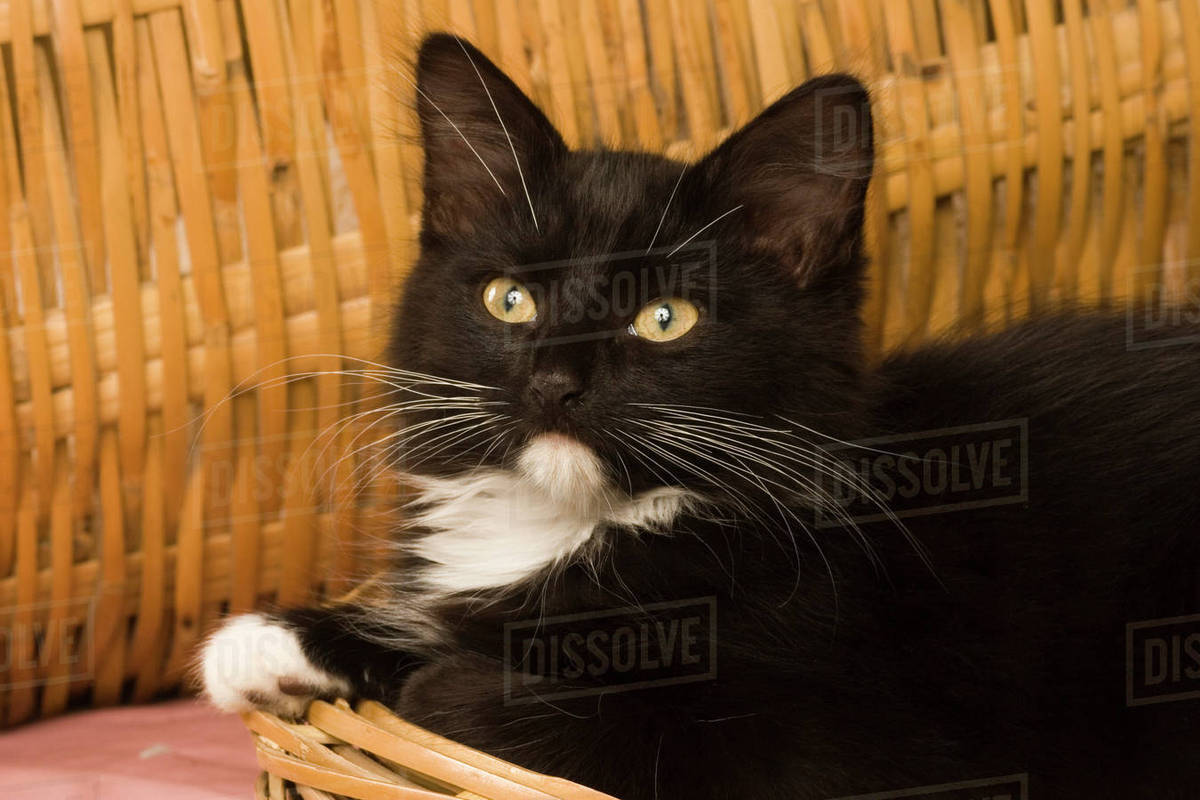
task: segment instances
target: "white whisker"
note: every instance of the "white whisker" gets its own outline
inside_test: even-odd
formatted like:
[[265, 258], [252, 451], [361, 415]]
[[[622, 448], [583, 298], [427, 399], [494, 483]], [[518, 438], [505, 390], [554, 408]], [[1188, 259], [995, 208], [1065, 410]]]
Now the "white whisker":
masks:
[[459, 128], [431, 98], [413, 81], [398, 68], [393, 70], [413, 87], [421, 96], [425, 98], [452, 127], [483, 166], [504, 196], [508, 195], [495, 175], [475, 148]]
[[742, 204], [739, 205], [723, 213], [699, 229], [693, 234], [678, 245], [668, 254], [668, 257], [672, 256], [690, 242], [710, 227], [718, 222], [725, 217], [742, 208]]
[[658, 225], [646, 250], [646, 254], [649, 254], [655, 243], [665, 221], [669, 208], [687, 170], [690, 165], [685, 165], [680, 174], [669, 196]]
[[[801, 429], [819, 438], [857, 449], [870, 450], [874, 449], [840, 439], [778, 415], [790, 428], [771, 427], [750, 421], [756, 416], [702, 406], [641, 403], [629, 404], [657, 412], [658, 418], [649, 421], [642, 419], [632, 421], [660, 440], [684, 449], [686, 441], [693, 441], [702, 449], [686, 448], [690, 454], [751, 480], [776, 503], [768, 485], [811, 503], [814, 511], [825, 514], [854, 538], [877, 569], [883, 569], [883, 565], [867, 537], [847, 511], [819, 479], [826, 478], [853, 489], [882, 513], [904, 537], [933, 576], [938, 578], [927, 550], [895, 514], [881, 494], [852, 468], [815, 442], [796, 434], [793, 428]], [[751, 470], [741, 457], [777, 476], [777, 481]], [[738, 461], [740, 468], [716, 457], [708, 448], [712, 448]]]
[[528, 187], [512, 140], [491, 94], [481, 73], [466, 49], [461, 39], [456, 39], [465, 56], [475, 72], [495, 113], [512, 153], [522, 187], [528, 203], [535, 229], [540, 233], [540, 229]]

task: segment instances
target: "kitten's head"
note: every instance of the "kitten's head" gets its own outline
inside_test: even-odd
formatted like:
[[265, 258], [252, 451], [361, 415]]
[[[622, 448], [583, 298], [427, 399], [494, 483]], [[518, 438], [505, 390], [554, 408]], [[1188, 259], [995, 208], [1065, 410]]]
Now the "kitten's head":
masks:
[[555, 128], [514, 83], [472, 46], [453, 37], [437, 34], [424, 42], [417, 64], [417, 102], [425, 153], [421, 252], [396, 311], [391, 357], [396, 367], [449, 380], [411, 387], [448, 400], [423, 402], [409, 391], [401, 399], [419, 401], [407, 416], [409, 464], [419, 471], [455, 472], [481, 465], [515, 467], [552, 489], [575, 491], [605, 477], [632, 490], [701, 481], [729, 470], [735, 419], [780, 427], [780, 415], [836, 436], [850, 431], [860, 399], [861, 224], [873, 153], [868, 96], [858, 81], [840, 74], [814, 79], [789, 93], [707, 155], [690, 166], [652, 154], [605, 150], [570, 151]]

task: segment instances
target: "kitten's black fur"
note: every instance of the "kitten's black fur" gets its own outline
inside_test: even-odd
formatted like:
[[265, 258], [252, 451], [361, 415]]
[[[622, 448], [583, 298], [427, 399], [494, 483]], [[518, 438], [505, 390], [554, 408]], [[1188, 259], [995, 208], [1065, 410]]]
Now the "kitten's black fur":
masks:
[[[607, 431], [654, 414], [629, 402], [682, 404], [726, 410], [778, 425], [777, 414], [841, 440], [1019, 419], [1028, 430], [1028, 501], [907, 519], [933, 569], [893, 521], [863, 525], [880, 568], [846, 529], [814, 530], [824, 558], [797, 525], [740, 518], [734, 503], [684, 515], [668, 536], [603, 531], [604, 548], [517, 587], [434, 603], [414, 589], [397, 591], [392, 604], [434, 621], [446, 638], [431, 644], [392, 615], [379, 614], [374, 625], [406, 646], [393, 650], [361, 636], [363, 609], [351, 606], [286, 612], [313, 660], [419, 724], [522, 765], [569, 778], [625, 798], [824, 798], [1028, 772], [1032, 798], [1179, 798], [1200, 796], [1200, 700], [1125, 707], [1125, 624], [1196, 611], [1200, 539], [1200, 346], [1128, 349], [1125, 316], [1076, 314], [1036, 318], [997, 335], [925, 347], [869, 368], [860, 346], [863, 205], [872, 152], [867, 94], [853, 78], [817, 77], [787, 95], [680, 177], [681, 164], [654, 155], [609, 151], [570, 152], [545, 117], [477, 50], [448, 36], [433, 36], [420, 49], [418, 102], [427, 157], [421, 254], [396, 313], [391, 359], [397, 367], [495, 387], [518, 422], [510, 441], [553, 428], [595, 447], [621, 483], [640, 491], [663, 483]], [[717, 676], [710, 681], [526, 705], [504, 703], [501, 658], [504, 623], [628, 604], [717, 596]], [[684, 338], [658, 345], [620, 334], [533, 347], [531, 341], [629, 325], [627, 318], [556, 325], [551, 316], [514, 331], [490, 317], [478, 298], [487, 279], [530, 265], [681, 243], [709, 222], [739, 206], [700, 234], [713, 245], [717, 279], [698, 299], [716, 304]], [[482, 451], [480, 436], [420, 467], [447, 476], [479, 464], [506, 465], [506, 447]], [[525, 269], [520, 279], [538, 287], [630, 267], [601, 261]], [[546, 379], [582, 397], [549, 415], [529, 394]], [[722, 476], [750, 496], [766, 488], [727, 472]], [[692, 489], [716, 493], [704, 476], [691, 474]]]

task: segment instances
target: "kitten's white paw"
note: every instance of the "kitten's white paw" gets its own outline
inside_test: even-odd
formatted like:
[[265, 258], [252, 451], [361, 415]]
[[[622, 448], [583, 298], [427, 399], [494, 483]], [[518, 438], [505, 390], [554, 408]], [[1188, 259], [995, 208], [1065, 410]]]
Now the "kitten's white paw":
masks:
[[346, 696], [350, 690], [348, 683], [313, 665], [305, 656], [298, 636], [292, 630], [260, 614], [245, 614], [230, 619], [208, 639], [202, 650], [201, 667], [205, 693], [214, 705], [227, 712], [238, 712], [258, 708], [291, 718], [300, 717], [314, 697]]

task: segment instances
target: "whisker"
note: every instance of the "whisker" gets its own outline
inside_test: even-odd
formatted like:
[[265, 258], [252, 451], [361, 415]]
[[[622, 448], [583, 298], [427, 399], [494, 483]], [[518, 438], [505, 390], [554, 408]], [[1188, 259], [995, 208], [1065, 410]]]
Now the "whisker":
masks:
[[[794, 535], [787, 517], [794, 519], [811, 542], [825, 565], [831, 584], [835, 608], [837, 604], [837, 588], [832, 566], [816, 538], [806, 524], [793, 511], [766, 488], [763, 479], [739, 461], [738, 465], [731, 464], [708, 453], [675, 440], [674, 445], [716, 465], [737, 473], [759, 485], [767, 499], [771, 501], [780, 515], [780, 519], [786, 530], [788, 539], [797, 558], [797, 577], [792, 591], [784, 601], [788, 602], [798, 586], [799, 576], [799, 552], [795, 548]], [[664, 441], [672, 441], [652, 431], [647, 435]], [[775, 481], [765, 481], [777, 485]]]
[[[838, 513], [843, 512], [825, 489], [805, 475], [782, 465], [773, 459], [768, 465], [767, 458], [795, 461], [824, 475], [851, 483], [862, 492], [873, 491], [867, 484], [863, 483], [853, 471], [846, 469], [844, 475], [834, 475], [826, 467], [836, 467], [844, 469], [844, 465], [818, 450], [808, 451], [791, 444], [735, 429], [727, 430], [722, 425], [719, 430], [713, 430], [707, 422], [699, 429], [703, 434], [695, 434], [696, 427], [682, 423], [663, 422], [674, 430], [686, 430], [719, 447], [731, 446], [744, 455], [753, 456], [756, 461], [780, 473], [799, 479], [808, 490], [816, 492], [823, 508], [831, 509]], [[852, 521], [842, 513], [844, 520], [852, 525]], [[782, 452], [771, 448], [780, 448]], [[754, 439], [748, 442], [745, 438]]]
[[[728, 452], [744, 465], [739, 455], [786, 478], [794, 479], [807, 491], [813, 493], [817, 502], [817, 510], [829, 512], [850, 531], [862, 547], [869, 560], [879, 568], [881, 563], [866, 537], [854, 521], [819, 482], [779, 461], [779, 457], [795, 461], [818, 472], [833, 477], [820, 463], [804, 454], [798, 456], [778, 453], [756, 442], [776, 442], [755, 436], [755, 442], [747, 442], [704, 428], [698, 431], [689, 426], [670, 423], [662, 423], [678, 434], [693, 437]], [[767, 491], [759, 474], [749, 470], [763, 490]], [[786, 491], [791, 488], [774, 481], [767, 481]]]
[[452, 430], [421, 444], [420, 448], [411, 448], [404, 455], [410, 455], [415, 452], [420, 452], [421, 448], [431, 447], [437, 442], [449, 437], [449, 440], [432, 452], [426, 453], [417, 462], [410, 464], [406, 464], [406, 468], [409, 472], [428, 460], [452, 447], [462, 443], [494, 423], [498, 419], [498, 415], [489, 415], [488, 417], [459, 430]]
[[652, 238], [645, 252], [647, 255], [651, 252], [663, 225], [671, 204], [687, 170], [690, 165], [685, 164], [670, 194]]
[[[481, 410], [480, 406], [505, 404], [501, 401], [460, 402], [456, 400], [444, 403], [435, 403], [430, 400], [422, 399], [391, 404], [377, 408], [368, 409], [349, 416], [335, 424], [331, 430], [323, 433], [316, 438], [327, 437], [328, 441], [319, 455], [322, 459], [329, 445], [348, 427], [361, 418], [375, 414], [382, 414], [381, 418], [372, 422], [359, 432], [347, 443], [347, 447], [352, 447], [363, 435], [381, 422], [401, 414], [416, 411], [458, 411]], [[435, 420], [428, 421], [402, 429], [412, 432]], [[384, 439], [393, 437], [398, 432], [394, 432]]]
[[483, 166], [502, 194], [507, 197], [507, 194], [495, 175], [475, 148], [459, 128], [431, 98], [413, 81], [400, 69], [394, 69], [394, 71], [413, 87], [421, 96], [425, 98], [452, 127]]
[[[378, 440], [368, 442], [344, 454], [321, 475], [322, 481], [330, 469], [334, 468], [342, 461], [374, 447], [384, 448], [385, 443], [398, 438], [398, 444], [388, 445], [386, 450], [394, 450], [397, 446], [404, 447], [406, 440], [418, 433], [426, 434], [462, 422], [493, 416], [487, 412], [465, 412], [447, 417], [441, 417], [397, 430]], [[360, 432], [346, 447], [352, 447], [364, 432]], [[357, 491], [367, 483], [360, 480], [354, 484]], [[369, 456], [363, 463], [368, 465], [376, 456]], [[368, 428], [375, 426], [383, 420], [375, 420]]]
[[718, 222], [725, 217], [742, 208], [744, 204], [741, 204], [723, 213], [699, 229], [693, 234], [678, 245], [668, 254], [668, 258], [674, 255], [679, 250], [698, 236], [705, 230]]
[[[936, 579], [937, 574], [927, 549], [902, 522], [878, 491], [841, 460], [835, 458], [823, 448], [788, 429], [769, 427], [731, 416], [748, 416], [743, 412], [731, 412], [699, 406], [660, 404], [630, 404], [653, 410], [670, 418], [654, 423], [663, 426], [670, 426], [675, 435], [697, 436], [721, 450], [731, 450], [760, 462], [764, 459], [772, 464], [768, 468], [789, 480], [797, 480], [804, 489], [798, 494], [808, 497], [818, 510], [830, 515], [831, 520], [851, 534], [877, 569], [884, 567], [865, 534], [846, 510], [821, 484], [787, 466], [784, 462], [792, 462], [814, 471], [817, 477], [826, 477], [853, 488], [884, 515], [904, 537], [925, 566]], [[851, 447], [859, 446], [795, 422], [794, 426], [815, 436]], [[777, 415], [783, 421], [793, 425], [793, 420]], [[779, 481], [767, 480], [778, 487]]]
[[[638, 461], [652, 472], [661, 480], [661, 476], [654, 467], [640, 457], [637, 451], [638, 447], [651, 450], [687, 471], [710, 482], [713, 486], [736, 497], [731, 498], [739, 510], [748, 517], [764, 524], [765, 520], [755, 510], [760, 508], [742, 493], [706, 470], [682, 459], [645, 438], [640, 439], [623, 431], [617, 431], [618, 434], [624, 434], [632, 441], [634, 448], [631, 452]], [[667, 486], [671, 483], [687, 484], [668, 471], [674, 481], [663, 481]]]
[[487, 445], [487, 446], [476, 465], [476, 469], [481, 468], [486, 461], [488, 457], [501, 442], [504, 441], [505, 435], [517, 424], [514, 420], [502, 428], [489, 439], [479, 445], [482, 446]]
[[535, 229], [540, 233], [540, 229], [530, 194], [521, 165], [511, 138], [485, 80], [464, 45], [461, 39], [455, 38], [477, 76], [491, 105], [511, 150], [525, 196], [528, 203]]
[[707, 412], [714, 418], [735, 421], [754, 419], [763, 419], [760, 415], [752, 414], [748, 412], [732, 411], [705, 406], [683, 404], [631, 403], [626, 404], [631, 406], [673, 413], [682, 413], [694, 411]]
[[[416, 385], [437, 385], [477, 391], [484, 390], [501, 391], [498, 387], [483, 385], [399, 369], [361, 358], [324, 353], [285, 357], [260, 368], [237, 384], [218, 402], [214, 404], [202, 414], [175, 428], [162, 434], [172, 433], [199, 422], [199, 426], [192, 439], [190, 455], [192, 455], [211, 418], [228, 403], [248, 392], [262, 388], [272, 388], [281, 384], [285, 385], [305, 379], [330, 375], [339, 375], [362, 378], [391, 386], [397, 391], [408, 391], [423, 397], [441, 399], [441, 396], [411, 388]], [[261, 382], [256, 382], [256, 378], [281, 364], [298, 359], [319, 359], [335, 357], [377, 367], [377, 370], [316, 370], [277, 376]], [[406, 381], [407, 385], [395, 382]]]

